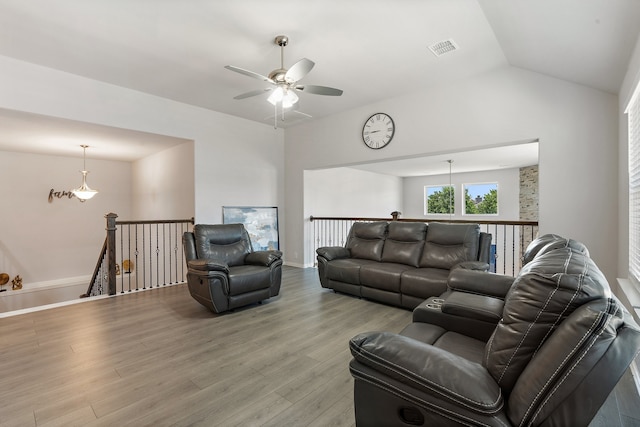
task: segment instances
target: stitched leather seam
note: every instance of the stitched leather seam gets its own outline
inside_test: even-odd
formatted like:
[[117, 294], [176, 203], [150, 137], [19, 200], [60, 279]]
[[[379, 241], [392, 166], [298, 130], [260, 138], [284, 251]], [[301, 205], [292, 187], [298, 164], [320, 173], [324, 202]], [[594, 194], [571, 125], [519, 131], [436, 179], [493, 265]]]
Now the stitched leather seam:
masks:
[[[372, 363], [385, 369], [388, 369], [400, 375], [410, 381], [426, 387], [446, 398], [456, 401], [452, 396], [458, 397], [460, 399], [459, 403], [465, 406], [470, 407], [469, 403], [465, 403], [465, 401], [478, 406], [488, 408], [496, 405], [501, 396], [501, 391], [498, 395], [495, 402], [487, 403], [478, 402], [451, 390], [426, 378], [422, 378], [424, 382], [419, 381], [406, 373], [410, 372], [398, 365], [384, 359], [385, 364], [381, 363], [380, 360], [384, 360], [360, 347], [360, 355]], [[438, 389], [443, 389], [451, 395], [447, 395]], [[392, 366], [396, 369], [392, 369], [388, 366]]]
[[[601, 320], [604, 313], [601, 313], [593, 322], [587, 331], [583, 335], [570, 352], [569, 352], [540, 389], [523, 415], [522, 422], [526, 420], [529, 413], [533, 408], [547, 388], [551, 382], [555, 379], [558, 374], [565, 366], [568, 361], [577, 351], [588, 338], [593, 335], [593, 332], [596, 326]], [[565, 374], [552, 391], [548, 393], [543, 403], [538, 408], [536, 412], [532, 417], [532, 421], [536, 417], [553, 394], [573, 370], [578, 363], [582, 360], [597, 338], [602, 332], [604, 329], [604, 325], [597, 334], [593, 338], [593, 340], [589, 346], [584, 350], [582, 354], [575, 363]]]
[[[353, 376], [374, 386], [382, 389], [398, 397], [424, 406], [435, 410], [436, 413], [453, 421], [469, 426], [489, 426], [489, 424], [481, 423], [477, 420], [466, 417], [458, 412], [454, 412], [447, 409], [434, 403], [428, 402], [416, 396], [404, 392], [400, 389], [382, 379], [373, 377], [351, 367], [351, 372]], [[502, 423], [499, 418], [493, 418], [497, 421], [506, 427], [506, 424]], [[453, 414], [464, 419], [455, 418], [451, 415]], [[502, 406], [498, 409], [502, 409]]]
[[[583, 263], [583, 271], [579, 274], [578, 279], [579, 285], [568, 303], [556, 319], [556, 320], [547, 331], [547, 332], [541, 341], [536, 349], [533, 353], [531, 358], [535, 357], [537, 353], [549, 336], [555, 329], [560, 319], [562, 319], [565, 313], [576, 298], [580, 291], [583, 289], [584, 281], [589, 271], [589, 263], [585, 260]], [[569, 260], [573, 257], [574, 251], [569, 248], [570, 255]], [[558, 279], [559, 284], [561, 277], [564, 275], [560, 275]]]
[[[533, 327], [548, 305], [559, 288], [559, 284], [562, 274], [559, 274], [556, 283], [556, 287], [549, 295], [543, 306], [538, 312], [533, 322], [530, 323], [517, 346], [512, 353], [501, 373], [497, 382], [500, 384], [510, 365], [516, 355]], [[565, 275], [568, 268], [569, 264], [572, 257], [573, 251], [569, 250], [569, 256], [565, 261], [563, 269]], [[577, 288], [569, 302], [574, 300], [579, 288]], [[561, 313], [564, 313], [570, 304], [566, 304]], [[559, 315], [554, 324], [555, 325], [560, 317]]]

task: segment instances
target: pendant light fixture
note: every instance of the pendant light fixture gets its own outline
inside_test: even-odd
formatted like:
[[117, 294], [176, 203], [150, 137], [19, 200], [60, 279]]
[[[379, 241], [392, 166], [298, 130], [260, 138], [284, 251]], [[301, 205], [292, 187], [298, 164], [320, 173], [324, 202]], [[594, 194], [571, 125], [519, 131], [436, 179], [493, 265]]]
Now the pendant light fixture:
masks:
[[89, 171], [86, 170], [86, 148], [88, 148], [88, 145], [80, 145], [83, 149], [83, 170], [81, 171], [82, 175], [82, 185], [78, 188], [71, 191], [82, 203], [86, 200], [90, 199], [98, 193], [98, 191], [90, 188], [86, 182], [86, 177]]

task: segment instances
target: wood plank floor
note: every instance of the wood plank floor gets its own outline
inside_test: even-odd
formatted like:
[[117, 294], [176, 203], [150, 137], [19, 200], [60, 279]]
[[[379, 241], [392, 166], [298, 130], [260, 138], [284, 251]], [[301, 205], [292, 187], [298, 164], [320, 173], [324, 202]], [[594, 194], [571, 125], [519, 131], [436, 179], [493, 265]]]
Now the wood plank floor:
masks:
[[[316, 270], [285, 267], [280, 297], [227, 314], [215, 315], [191, 299], [185, 284], [0, 319], [0, 426], [279, 426], [354, 426], [353, 382], [348, 370], [348, 340], [357, 333], [372, 330], [399, 331], [412, 320], [409, 311], [334, 293], [320, 287]], [[611, 404], [598, 415], [602, 425], [619, 425], [620, 413], [616, 396], [612, 393]]]

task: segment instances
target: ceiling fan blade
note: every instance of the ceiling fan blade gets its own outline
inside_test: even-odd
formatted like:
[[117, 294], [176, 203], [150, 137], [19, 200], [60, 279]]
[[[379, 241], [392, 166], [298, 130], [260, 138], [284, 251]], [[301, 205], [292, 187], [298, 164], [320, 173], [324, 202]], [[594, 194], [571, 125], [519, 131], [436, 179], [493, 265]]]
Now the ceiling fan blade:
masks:
[[344, 93], [342, 90], [330, 87], [313, 85], [299, 85], [294, 88], [297, 90], [313, 94], [332, 96], [340, 96]]
[[316, 63], [306, 58], [303, 58], [291, 66], [285, 75], [285, 81], [290, 82], [296, 82], [300, 80], [309, 73]]
[[234, 99], [238, 100], [247, 98], [259, 95], [272, 90], [271, 88], [267, 88], [263, 89], [260, 89], [251, 91], [235, 96]]
[[273, 80], [266, 76], [247, 70], [237, 67], [229, 65], [228, 64], [225, 68], [232, 71], [254, 78], [265, 81], [274, 84], [276, 83]]

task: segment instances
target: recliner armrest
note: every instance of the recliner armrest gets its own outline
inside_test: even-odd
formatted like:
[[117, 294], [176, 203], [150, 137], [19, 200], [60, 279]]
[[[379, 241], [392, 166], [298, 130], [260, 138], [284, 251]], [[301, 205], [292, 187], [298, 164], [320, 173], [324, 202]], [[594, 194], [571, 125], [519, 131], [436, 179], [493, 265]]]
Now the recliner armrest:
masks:
[[[447, 351], [398, 334], [386, 332], [368, 332], [353, 337], [350, 341], [350, 349], [355, 361], [374, 371], [375, 376], [368, 375], [367, 380], [373, 383], [378, 383], [377, 373], [381, 374], [380, 384], [384, 384], [386, 376], [438, 400], [444, 400], [465, 409], [484, 414], [494, 414], [500, 411], [503, 405], [503, 397], [500, 388], [483, 366]], [[351, 374], [357, 378], [360, 374], [357, 364], [351, 362]]]
[[504, 298], [511, 287], [515, 279], [514, 277], [492, 273], [459, 268], [451, 271], [447, 281], [447, 287], [451, 290], [491, 296], [500, 298]]
[[323, 247], [316, 249], [316, 253], [324, 258], [328, 261], [335, 259], [348, 258], [350, 257], [350, 250], [344, 247], [340, 246], [335, 246], [331, 247]]
[[277, 250], [266, 250], [264, 251], [260, 251], [252, 252], [246, 255], [245, 260], [246, 264], [256, 265], [269, 266], [274, 262], [282, 258], [282, 252]]
[[479, 261], [465, 261], [453, 266], [452, 270], [454, 269], [458, 269], [458, 268], [470, 270], [482, 271], [486, 272], [489, 271], [490, 265], [487, 263]]
[[442, 313], [474, 319], [497, 324], [502, 317], [504, 306], [504, 300], [499, 298], [465, 292], [453, 291], [443, 301], [441, 307]]
[[226, 273], [230, 272], [227, 264], [223, 262], [212, 259], [195, 259], [187, 262], [188, 268], [194, 270], [207, 272], [208, 271], [222, 271]]

